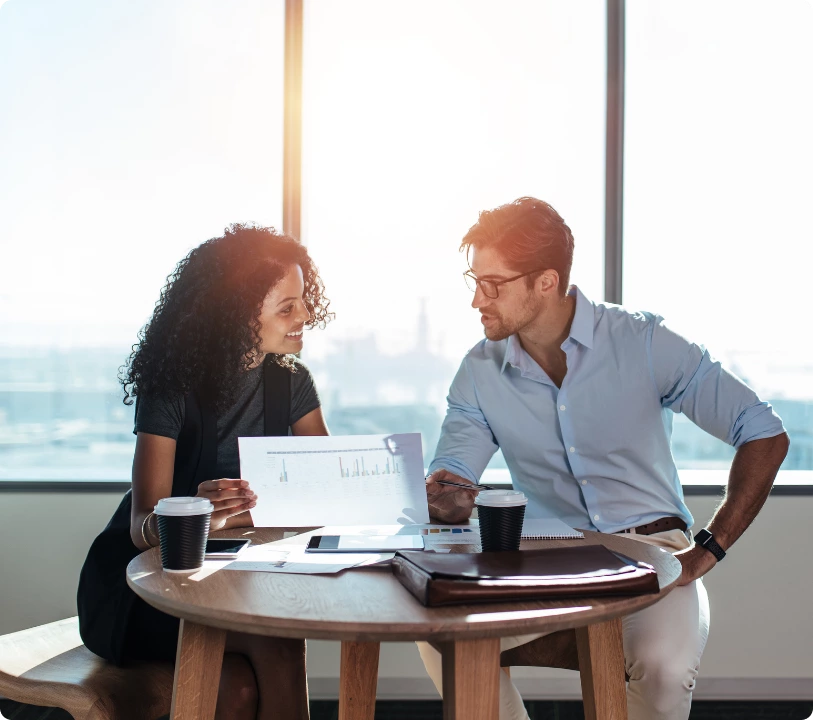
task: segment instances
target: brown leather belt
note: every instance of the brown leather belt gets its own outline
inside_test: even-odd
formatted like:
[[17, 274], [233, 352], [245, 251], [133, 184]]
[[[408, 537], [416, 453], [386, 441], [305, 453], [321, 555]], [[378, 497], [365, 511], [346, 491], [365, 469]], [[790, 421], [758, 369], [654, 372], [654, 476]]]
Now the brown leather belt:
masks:
[[621, 532], [628, 533], [635, 532], [636, 534], [649, 535], [660, 532], [670, 531], [668, 530], [678, 529], [685, 532], [687, 529], [687, 525], [681, 518], [670, 516], [633, 528], [627, 528]]

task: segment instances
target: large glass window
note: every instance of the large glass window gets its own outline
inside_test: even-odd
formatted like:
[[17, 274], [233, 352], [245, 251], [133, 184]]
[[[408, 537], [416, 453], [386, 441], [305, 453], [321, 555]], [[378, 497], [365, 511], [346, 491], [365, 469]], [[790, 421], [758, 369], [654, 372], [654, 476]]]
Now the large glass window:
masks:
[[[116, 376], [175, 263], [193, 246], [239, 220], [281, 226], [284, 2], [251, 0], [236, 4], [184, 0], [106, 3], [9, 0], [0, 3], [0, 130], [4, 150], [0, 180], [0, 479], [113, 479], [130, 477], [132, 410], [122, 404]], [[572, 278], [592, 299], [603, 299], [606, 2], [456, 0], [399, 2], [306, 0], [304, 21], [303, 236], [321, 270], [338, 319], [325, 330], [308, 334], [304, 356], [317, 377], [330, 428], [337, 433], [421, 431], [427, 463], [434, 452], [450, 382], [463, 355], [483, 335], [461, 275], [466, 261], [456, 248], [480, 211], [531, 194], [556, 206], [573, 230], [577, 247]], [[762, 0], [675, 3], [633, 0], [627, 3], [624, 261], [624, 304], [657, 312], [710, 350], [776, 406], [794, 440], [784, 468], [813, 471], [813, 354], [804, 319], [806, 275], [813, 223], [805, 209], [813, 192], [813, 94], [812, 5], [805, 0], [787, 0], [766, 11]], [[672, 446], [680, 467], [715, 473], [727, 468], [734, 451], [676, 415]]]
[[593, 299], [603, 298], [604, 137], [606, 66], [605, 2], [526, 1], [420, 0], [381, 3], [374, 0], [310, 0], [305, 4], [303, 85], [304, 142], [304, 236], [324, 278], [338, 318], [324, 333], [312, 333], [307, 339], [304, 357], [316, 374], [331, 430], [336, 433], [422, 431], [426, 462], [432, 458], [445, 408], [447, 388], [465, 352], [483, 336], [462, 277], [466, 259], [457, 252], [460, 240], [481, 211], [529, 194], [549, 201], [570, 224], [577, 245], [572, 279]]
[[[807, 309], [813, 221], [809, 208], [813, 190], [813, 43], [813, 4], [804, 0], [788, 0], [768, 5], [758, 0], [719, 0], [715, 2], [651, 0], [627, 3], [627, 62], [624, 269], [624, 303], [660, 313], [691, 338], [701, 343], [774, 405], [792, 436], [791, 450], [782, 468], [793, 470], [813, 470], [813, 352]], [[680, 468], [727, 469], [734, 450], [700, 431], [682, 415], [675, 418], [673, 449]]]
[[225, 4], [214, 0], [125, 2], [10, 0], [0, 7], [0, 128], [3, 156], [0, 172], [0, 479], [128, 479], [133, 447], [132, 408], [124, 407], [116, 378], [169, 273], [189, 248], [220, 233], [229, 222], [281, 223], [283, 3], [256, 0]]

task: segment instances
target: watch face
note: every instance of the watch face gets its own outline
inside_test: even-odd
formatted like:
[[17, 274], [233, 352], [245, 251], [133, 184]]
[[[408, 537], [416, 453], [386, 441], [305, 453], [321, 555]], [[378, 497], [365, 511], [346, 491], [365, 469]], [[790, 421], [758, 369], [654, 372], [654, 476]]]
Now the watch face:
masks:
[[695, 536], [695, 541], [714, 555], [718, 561], [722, 560], [725, 556], [725, 552], [714, 540], [712, 534], [705, 529], [701, 529]]

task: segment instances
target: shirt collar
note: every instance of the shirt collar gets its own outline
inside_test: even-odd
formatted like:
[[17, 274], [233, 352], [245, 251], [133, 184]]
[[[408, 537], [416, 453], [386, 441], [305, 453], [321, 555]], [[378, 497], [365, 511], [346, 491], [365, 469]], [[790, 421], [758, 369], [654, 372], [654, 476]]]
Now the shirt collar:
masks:
[[516, 367], [520, 367], [521, 357], [520, 350], [522, 349], [517, 335], [515, 334], [508, 337], [503, 362], [500, 370], [501, 374], [509, 363]]
[[581, 291], [578, 287], [574, 285], [568, 290], [568, 295], [575, 296], [576, 300], [576, 308], [572, 322], [569, 337], [586, 347], [592, 349], [593, 345], [594, 329], [594, 308], [592, 303]]
[[[568, 289], [568, 295], [575, 297], [576, 307], [570, 330], [569, 338], [592, 350], [594, 331], [594, 311], [592, 302], [588, 300], [578, 287], [574, 285]], [[501, 369], [502, 373], [505, 369], [506, 365], [510, 364], [522, 370], [524, 366], [523, 360], [525, 354], [522, 349], [518, 336], [514, 334], [507, 339], [505, 354]]]

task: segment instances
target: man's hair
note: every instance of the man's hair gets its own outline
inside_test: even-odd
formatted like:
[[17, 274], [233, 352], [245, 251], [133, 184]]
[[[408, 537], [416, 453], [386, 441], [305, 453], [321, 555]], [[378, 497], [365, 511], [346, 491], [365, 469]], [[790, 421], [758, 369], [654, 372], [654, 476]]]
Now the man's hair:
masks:
[[[473, 248], [494, 247], [512, 268], [520, 272], [550, 269], [556, 270], [559, 276], [559, 293], [564, 296], [568, 288], [574, 248], [574, 240], [570, 229], [556, 210], [547, 203], [532, 197], [522, 197], [512, 202], [480, 213], [478, 220], [469, 230], [461, 243], [460, 250], [468, 252]], [[535, 276], [529, 276], [531, 283]]]

